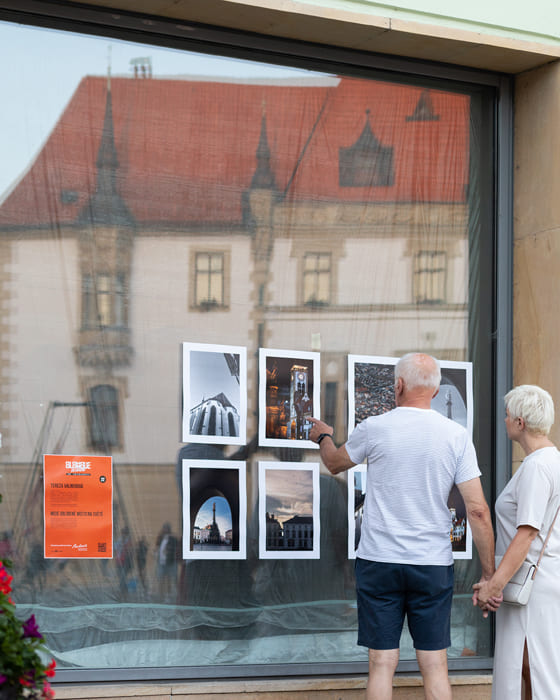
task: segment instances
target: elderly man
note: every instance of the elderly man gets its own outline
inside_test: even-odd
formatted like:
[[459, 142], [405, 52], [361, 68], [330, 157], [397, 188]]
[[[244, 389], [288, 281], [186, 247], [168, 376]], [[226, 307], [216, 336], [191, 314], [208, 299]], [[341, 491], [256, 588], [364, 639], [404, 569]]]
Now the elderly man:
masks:
[[431, 409], [431, 400], [438, 394], [441, 377], [439, 362], [423, 353], [412, 353], [401, 358], [395, 367], [395, 392], [396, 408], [382, 415], [370, 417], [358, 425], [344, 446], [337, 448], [332, 439], [333, 428], [314, 418], [309, 438], [319, 444], [322, 461], [333, 475], [368, 460], [365, 508], [356, 562], [356, 579], [358, 606], [358, 644], [369, 648], [368, 700], [389, 700], [392, 696], [392, 683], [399, 657], [400, 636], [406, 614], [424, 684], [425, 698], [452, 700], [447, 670], [447, 649], [450, 645], [450, 616], [453, 588], [453, 561], [450, 537], [451, 518], [447, 503], [452, 486], [456, 484], [465, 502], [468, 519], [481, 560], [483, 581], [489, 579], [494, 571], [494, 539], [490, 513], [482, 489], [475, 450], [469, 435], [463, 427]]

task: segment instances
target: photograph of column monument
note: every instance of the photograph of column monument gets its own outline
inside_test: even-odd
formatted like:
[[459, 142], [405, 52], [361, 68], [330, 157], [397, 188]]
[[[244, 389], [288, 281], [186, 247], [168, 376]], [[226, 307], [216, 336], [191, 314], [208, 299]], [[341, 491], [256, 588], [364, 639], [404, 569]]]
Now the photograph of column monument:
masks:
[[184, 459], [182, 463], [183, 499], [183, 559], [246, 559], [246, 463], [241, 461], [219, 460], [213, 461]]

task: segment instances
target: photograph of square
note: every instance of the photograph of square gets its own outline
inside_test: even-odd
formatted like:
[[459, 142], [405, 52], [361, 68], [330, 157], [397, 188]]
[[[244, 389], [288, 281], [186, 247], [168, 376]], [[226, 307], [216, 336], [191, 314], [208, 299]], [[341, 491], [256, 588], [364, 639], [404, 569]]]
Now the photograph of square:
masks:
[[242, 461], [219, 460], [213, 461], [184, 459], [182, 463], [183, 489], [183, 559], [246, 559], [246, 517], [247, 513], [246, 490], [246, 463]]
[[[370, 416], [379, 415], [395, 408], [394, 387], [394, 367], [400, 358], [393, 357], [348, 355], [348, 402], [349, 406], [348, 435], [361, 422]], [[440, 364], [441, 370], [441, 382], [439, 391], [432, 401], [431, 408], [450, 419], [462, 425], [472, 437], [473, 414], [472, 363], [441, 360]], [[448, 502], [452, 520], [450, 536], [454, 559], [472, 559], [472, 534], [467, 522], [464, 502], [457, 488], [453, 487]], [[349, 471], [348, 478], [349, 502], [348, 526], [349, 530], [349, 557], [354, 559], [360, 532], [356, 528], [356, 517], [350, 506], [354, 501], [356, 487], [354, 483], [356, 479], [364, 496], [366, 488], [365, 477], [355, 477], [361, 468], [366, 469], [365, 464], [354, 468], [358, 472]], [[358, 521], [361, 525], [361, 511]], [[350, 555], [354, 545], [354, 555]]]
[[310, 417], [320, 418], [320, 353], [314, 352], [261, 349], [259, 355], [259, 446], [268, 446], [318, 449], [318, 445], [308, 439], [312, 424], [306, 419]]
[[319, 463], [270, 462], [259, 462], [259, 558], [264, 559], [318, 559], [320, 556]]
[[183, 347], [183, 394], [182, 441], [187, 442], [242, 445], [246, 443], [247, 397], [247, 380], [246, 347], [201, 344], [184, 342]]

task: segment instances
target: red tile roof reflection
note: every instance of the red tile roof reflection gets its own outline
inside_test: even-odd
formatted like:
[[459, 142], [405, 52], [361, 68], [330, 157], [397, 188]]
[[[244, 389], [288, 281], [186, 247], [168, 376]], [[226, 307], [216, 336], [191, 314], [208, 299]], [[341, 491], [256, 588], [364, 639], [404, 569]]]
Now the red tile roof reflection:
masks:
[[[439, 120], [410, 121], [422, 92], [422, 88], [369, 80], [343, 78], [335, 85], [248, 84], [171, 80], [116, 78], [111, 81], [114, 133], [119, 162], [117, 185], [119, 193], [139, 224], [241, 223], [241, 195], [250, 185], [255, 168], [262, 116], [265, 111], [271, 165], [278, 189], [288, 200], [400, 202], [464, 202], [468, 178], [469, 96], [430, 90], [433, 109]], [[0, 226], [73, 224], [96, 187], [96, 159], [103, 127], [108, 81], [100, 77], [84, 77], [48, 140], [31, 167], [0, 208]], [[366, 125], [366, 109], [372, 131], [383, 146], [394, 147], [394, 184], [389, 187], [341, 187], [339, 183], [338, 149], [354, 145]]]

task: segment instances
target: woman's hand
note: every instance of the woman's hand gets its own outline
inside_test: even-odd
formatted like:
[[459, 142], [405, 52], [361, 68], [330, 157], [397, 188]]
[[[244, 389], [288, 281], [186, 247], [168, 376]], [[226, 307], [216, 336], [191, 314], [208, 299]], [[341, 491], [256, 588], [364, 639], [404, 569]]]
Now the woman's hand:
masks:
[[503, 599], [502, 591], [491, 580], [482, 580], [472, 586], [474, 591], [472, 598], [473, 605], [480, 607], [483, 612], [483, 617], [488, 617], [488, 612], [495, 612], [499, 607]]

